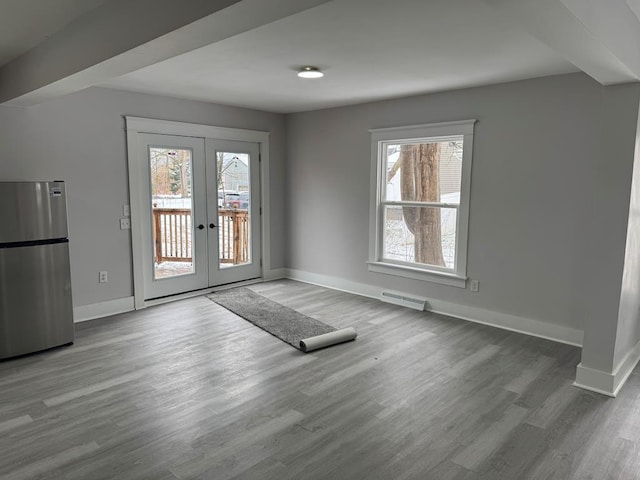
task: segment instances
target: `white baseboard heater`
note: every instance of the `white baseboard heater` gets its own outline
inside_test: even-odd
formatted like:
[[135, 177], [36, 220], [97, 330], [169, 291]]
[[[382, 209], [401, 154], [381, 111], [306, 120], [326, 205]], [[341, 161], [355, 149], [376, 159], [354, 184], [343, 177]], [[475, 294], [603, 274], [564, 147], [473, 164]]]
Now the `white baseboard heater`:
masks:
[[427, 299], [409, 294], [392, 291], [382, 291], [380, 296], [381, 300], [385, 302], [410, 308], [421, 311], [425, 310], [427, 306]]

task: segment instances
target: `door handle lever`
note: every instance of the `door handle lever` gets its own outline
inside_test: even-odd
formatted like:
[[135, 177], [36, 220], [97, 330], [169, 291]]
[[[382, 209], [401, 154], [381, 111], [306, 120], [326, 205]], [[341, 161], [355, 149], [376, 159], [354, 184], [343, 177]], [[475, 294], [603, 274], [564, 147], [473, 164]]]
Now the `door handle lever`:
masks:
[[216, 225], [214, 223], [210, 223], [209, 226], [209, 228], [214, 229], [212, 228], [216, 228]]
[[201, 230], [205, 228], [204, 225], [200, 224], [199, 224], [197, 228]]

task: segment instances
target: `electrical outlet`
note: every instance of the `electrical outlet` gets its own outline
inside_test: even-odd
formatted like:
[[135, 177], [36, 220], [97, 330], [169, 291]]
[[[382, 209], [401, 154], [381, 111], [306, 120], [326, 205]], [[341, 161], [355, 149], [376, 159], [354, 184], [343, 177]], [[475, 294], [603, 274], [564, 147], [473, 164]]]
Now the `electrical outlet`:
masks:
[[470, 290], [473, 292], [478, 292], [479, 290], [479, 280], [471, 280], [470, 285]]
[[127, 230], [131, 228], [131, 225], [130, 218], [121, 218], [120, 221], [120, 229], [123, 230]]
[[108, 281], [108, 272], [106, 271], [100, 271], [99, 274], [99, 283], [107, 283]]

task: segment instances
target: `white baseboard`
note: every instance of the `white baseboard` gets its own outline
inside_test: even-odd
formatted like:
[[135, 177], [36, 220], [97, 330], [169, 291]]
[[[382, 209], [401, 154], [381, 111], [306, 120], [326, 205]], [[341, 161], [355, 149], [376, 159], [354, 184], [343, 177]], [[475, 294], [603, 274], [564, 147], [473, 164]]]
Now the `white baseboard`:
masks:
[[[426, 310], [482, 324], [546, 339], [575, 346], [582, 346], [583, 332], [577, 329], [512, 315], [428, 298], [428, 306]], [[373, 298], [379, 299], [383, 288], [371, 285], [350, 281], [335, 277], [306, 272], [293, 269], [286, 269], [286, 277], [291, 279]]]
[[294, 269], [286, 269], [285, 277], [290, 279], [333, 289], [372, 298], [378, 299], [383, 289], [375, 286], [347, 280], [337, 277], [329, 276], [302, 271]]
[[266, 271], [266, 269], [263, 273], [263, 280], [266, 281], [276, 280], [286, 278], [287, 272], [288, 271], [284, 268], [275, 268], [277, 269], [273, 269]]
[[132, 311], [134, 310], [134, 296], [97, 303], [75, 307], [73, 308], [75, 323], [81, 322], [94, 319]]
[[581, 362], [577, 367], [576, 374], [575, 386], [613, 397], [616, 397], [622, 387], [640, 360], [640, 341], [630, 350], [612, 372], [607, 372], [583, 366]]
[[429, 311], [455, 317], [469, 321], [542, 338], [574, 346], [581, 347], [583, 339], [583, 331], [573, 328], [509, 314], [432, 299], [428, 299]]
[[615, 381], [613, 374], [583, 366], [581, 362], [576, 369], [576, 379], [572, 385], [585, 389], [609, 396], [614, 397], [616, 396], [614, 385]]
[[[92, 304], [74, 307], [74, 322], [76, 323], [135, 310], [134, 296]], [[209, 288], [198, 291], [149, 301], [145, 301], [144, 307], [152, 306], [201, 295], [208, 293], [218, 288]], [[261, 281], [266, 281], [286, 278], [286, 269], [280, 268], [278, 269], [272, 269], [264, 273], [263, 279], [256, 279], [243, 282], [238, 282], [230, 286], [220, 287], [227, 288], [257, 283]]]

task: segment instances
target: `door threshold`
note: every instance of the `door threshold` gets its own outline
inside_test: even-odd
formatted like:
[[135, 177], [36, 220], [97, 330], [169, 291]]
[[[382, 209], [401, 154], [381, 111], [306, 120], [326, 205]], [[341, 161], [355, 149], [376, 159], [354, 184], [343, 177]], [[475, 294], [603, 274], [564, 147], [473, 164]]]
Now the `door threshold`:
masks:
[[147, 300], [145, 300], [145, 307], [149, 307], [164, 304], [207, 294], [218, 291], [265, 282], [262, 278], [251, 279], [207, 288], [186, 292]]

